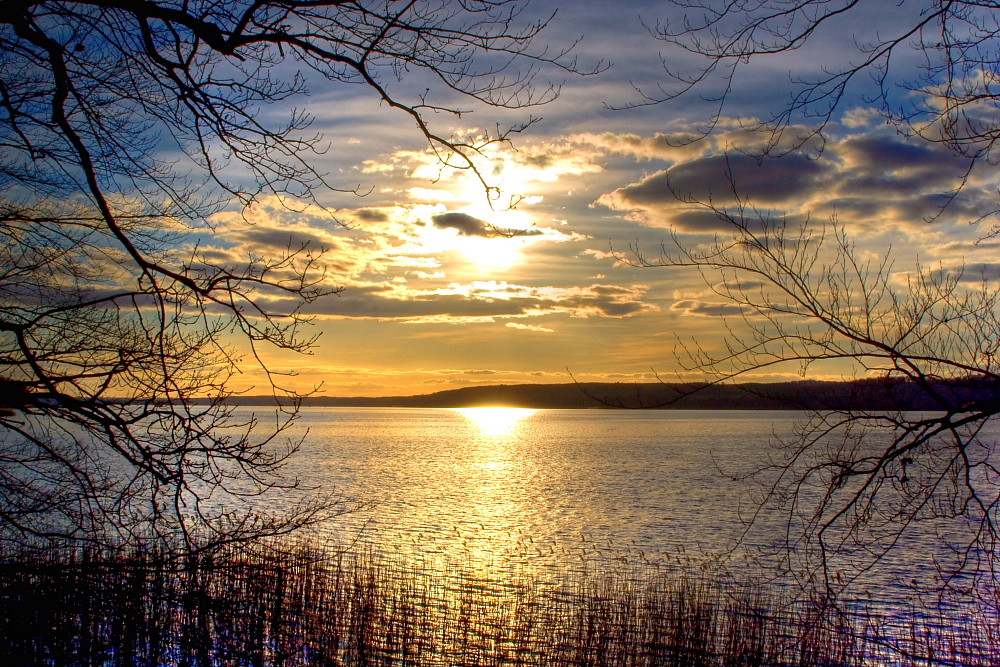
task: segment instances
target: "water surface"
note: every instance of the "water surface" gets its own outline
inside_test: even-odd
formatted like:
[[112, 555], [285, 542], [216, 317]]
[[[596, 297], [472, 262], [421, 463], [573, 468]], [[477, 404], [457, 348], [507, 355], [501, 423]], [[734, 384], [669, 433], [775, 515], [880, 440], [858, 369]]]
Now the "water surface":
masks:
[[[436, 554], [485, 566], [513, 560], [535, 566], [603, 561], [649, 564], [724, 553], [744, 531], [742, 517], [750, 508], [746, 482], [731, 479], [760, 465], [776, 436], [790, 436], [803, 417], [798, 412], [712, 411], [386, 409], [306, 408], [297, 428], [309, 431], [294, 470], [308, 485], [335, 490], [370, 506], [339, 519], [328, 534], [342, 543], [358, 537], [380, 549], [423, 555]], [[756, 543], [781, 536], [754, 535]]]

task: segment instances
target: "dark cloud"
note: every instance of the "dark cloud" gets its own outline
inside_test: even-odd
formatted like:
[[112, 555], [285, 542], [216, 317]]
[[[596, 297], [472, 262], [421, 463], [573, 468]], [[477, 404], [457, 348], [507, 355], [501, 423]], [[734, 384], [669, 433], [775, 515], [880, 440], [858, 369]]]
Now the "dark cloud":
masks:
[[974, 212], [981, 208], [976, 202], [983, 197], [971, 185], [965, 189], [952, 201], [951, 195], [960, 184], [969, 167], [969, 162], [941, 145], [880, 134], [867, 134], [849, 138], [835, 145], [831, 151], [846, 165], [840, 178], [829, 186], [846, 197], [871, 198], [878, 202], [895, 199], [901, 202], [907, 201], [920, 208], [920, 212], [907, 212], [901, 209], [902, 216], [920, 220], [933, 216], [946, 200], [954, 210], [954, 214], [963, 217], [978, 217]]
[[290, 249], [294, 250], [305, 247], [316, 249], [325, 248], [330, 248], [332, 239], [328, 236], [306, 229], [283, 229], [253, 226], [229, 236], [237, 237], [245, 243], [253, 246], [277, 249]]
[[546, 154], [536, 153], [528, 155], [518, 156], [517, 162], [523, 165], [538, 168], [547, 168], [553, 165], [554, 161], [551, 156]]
[[733, 292], [743, 292], [758, 291], [770, 285], [763, 281], [739, 278], [734, 280], [721, 282], [712, 286], [713, 291], [723, 294]]
[[956, 184], [954, 179], [963, 177], [969, 165], [968, 160], [943, 145], [920, 140], [909, 140], [904, 137], [873, 133], [851, 137], [835, 145], [835, 153], [848, 164], [851, 173], [867, 179], [886, 179], [905, 182], [910, 186], [937, 187], [947, 190], [953, 189]]
[[800, 152], [763, 160], [738, 153], [699, 155], [600, 197], [599, 202], [618, 210], [635, 211], [634, 218], [651, 227], [668, 227], [686, 233], [716, 233], [729, 227], [711, 208], [736, 215], [752, 232], [762, 229], [762, 223], [795, 225], [807, 223], [810, 218], [831, 219], [869, 229], [893, 227], [915, 228], [929, 221], [976, 222], [990, 215], [995, 207], [995, 192], [980, 183], [977, 171], [962, 185], [970, 164], [942, 146], [874, 132], [829, 141], [824, 152], [814, 159]]
[[1000, 280], [1000, 263], [981, 262], [954, 268], [946, 268], [932, 271], [929, 276], [934, 280], [942, 282], [950, 278], [957, 278], [960, 282], [972, 285], [980, 285], [986, 282], [992, 282]]
[[384, 212], [370, 209], [361, 209], [355, 212], [355, 216], [360, 220], [367, 222], [383, 222], [389, 219], [388, 215]]
[[[942, 244], [939, 248], [942, 252], [951, 253], [958, 253], [963, 254], [968, 251], [968, 243], [964, 241], [954, 241]], [[976, 242], [976, 247], [980, 250], [987, 253], [996, 253], [1000, 252], [1000, 240], [982, 239]]]
[[496, 229], [497, 233], [503, 236], [508, 237], [538, 236], [549, 235], [557, 239], [561, 238], [565, 238], [566, 235], [554, 230], [550, 231], [546, 231], [545, 229], [532, 227], [527, 229], [501, 228]]
[[691, 200], [722, 205], [733, 202], [736, 194], [742, 199], [748, 198], [752, 201], [765, 204], [797, 200], [814, 190], [831, 168], [828, 164], [799, 154], [791, 154], [779, 159], [758, 160], [748, 156], [738, 155], [712, 155], [679, 164], [617, 191], [621, 201], [632, 206], [651, 207]]
[[693, 300], [676, 301], [671, 307], [672, 311], [680, 311], [687, 315], [692, 315], [714, 317], [744, 316], [746, 312], [741, 306], [731, 303], [709, 303]]
[[[773, 214], [769, 211], [746, 211], [742, 213], [732, 207], [721, 207], [719, 213], [705, 208], [684, 208], [682, 204], [677, 204], [674, 208], [664, 207], [656, 210], [655, 215], [647, 217], [646, 224], [653, 227], [668, 227], [681, 232], [693, 234], [728, 234], [734, 231], [733, 219], [752, 232], [762, 232], [766, 229], [773, 229], [778, 226], [788, 226], [794, 228], [805, 221], [802, 216]], [[726, 217], [727, 212], [732, 215], [732, 219]]]
[[497, 237], [509, 237], [540, 236], [546, 234], [546, 230], [538, 228], [518, 229], [509, 229], [495, 227], [484, 221], [467, 214], [458, 212], [450, 212], [431, 216], [434, 226], [443, 229], [448, 228], [455, 229], [464, 236], [473, 236], [486, 238]]
[[911, 223], [922, 224], [934, 219], [940, 214], [946, 213], [949, 218], [957, 218], [963, 222], [974, 221], [994, 208], [992, 201], [977, 201], [967, 195], [971, 193], [962, 192], [956, 197], [946, 193], [926, 194], [900, 198], [895, 207], [897, 215], [900, 219]]
[[1000, 281], [1000, 263], [977, 263], [966, 266], [961, 278], [963, 282], [977, 284], [981, 284], [984, 282], [993, 282]]
[[433, 223], [436, 227], [444, 229], [449, 228], [456, 229], [462, 234], [468, 236], [473, 236], [488, 237], [493, 235], [492, 228], [484, 221], [467, 214], [458, 212], [449, 212], [432, 216]]
[[917, 142], [889, 136], [868, 134], [853, 137], [844, 141], [839, 145], [838, 152], [855, 159], [855, 167], [867, 166], [873, 170], [884, 171], [911, 168], [922, 169], [932, 165], [937, 166], [950, 156], [950, 151], [935, 150], [935, 147], [924, 141]]
[[828, 199], [818, 203], [814, 209], [814, 213], [822, 219], [835, 217], [852, 220], [869, 220], [876, 219], [884, 213], [884, 204], [883, 200], [859, 196], [845, 195], [845, 196]]
[[452, 318], [505, 318], [531, 316], [553, 313], [563, 313], [576, 317], [598, 317], [621, 318], [655, 310], [657, 308], [641, 299], [647, 287], [624, 287], [609, 285], [594, 285], [584, 288], [565, 290], [550, 288], [540, 290], [512, 285], [501, 293], [495, 288], [470, 289], [463, 293], [412, 292], [398, 292], [387, 286], [353, 287], [338, 295], [321, 298], [309, 306], [309, 314], [339, 317], [387, 319]]
[[965, 223], [981, 219], [994, 209], [994, 203], [988, 194], [969, 187], [957, 194], [935, 192], [927, 193], [895, 187], [899, 184], [892, 182], [880, 190], [873, 182], [865, 183], [860, 182], [867, 192], [818, 202], [813, 209], [815, 215], [822, 218], [833, 218], [869, 229], [882, 228], [888, 225], [924, 226], [928, 221], [944, 219]]
[[[671, 305], [670, 310], [688, 315], [710, 317], [739, 317], [745, 319], [763, 316], [772, 319], [776, 317], [797, 316], [795, 306], [788, 304], [783, 304], [781, 310], [773, 310], [763, 306], [757, 308], [732, 302], [707, 302], [693, 299], [677, 300]], [[808, 317], [807, 313], [800, 313]]]

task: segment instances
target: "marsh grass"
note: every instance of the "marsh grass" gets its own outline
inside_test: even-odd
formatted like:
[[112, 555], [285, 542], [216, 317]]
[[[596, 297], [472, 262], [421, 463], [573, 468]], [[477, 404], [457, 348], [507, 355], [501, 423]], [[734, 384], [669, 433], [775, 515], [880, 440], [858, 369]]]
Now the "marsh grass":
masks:
[[345, 553], [323, 554], [305, 547], [288, 552], [236, 549], [179, 561], [141, 554], [70, 553], [8, 558], [0, 565], [0, 650], [5, 665], [162, 665], [403, 666], [458, 665], [473, 666], [528, 665], [630, 666], [897, 665], [903, 667], [935, 664], [1000, 665], [993, 647], [1000, 646], [997, 619], [984, 615], [947, 621], [927, 615], [888, 618], [869, 612], [846, 615], [817, 599], [794, 603], [765, 586], [725, 584], [705, 576], [655, 572], [575, 573], [560, 581], [540, 583], [528, 576], [483, 572], [467, 567]]

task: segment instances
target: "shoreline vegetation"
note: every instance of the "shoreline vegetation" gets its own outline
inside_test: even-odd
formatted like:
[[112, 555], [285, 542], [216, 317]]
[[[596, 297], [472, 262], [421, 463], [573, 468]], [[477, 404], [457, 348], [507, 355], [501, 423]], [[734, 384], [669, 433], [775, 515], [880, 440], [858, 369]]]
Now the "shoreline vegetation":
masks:
[[[798, 410], [936, 410], [942, 407], [934, 398], [945, 398], [973, 409], [999, 401], [1000, 389], [993, 381], [960, 379], [934, 382], [934, 391], [901, 379], [872, 379], [836, 382], [804, 380], [791, 382], [711, 384], [701, 383], [586, 383], [487, 385], [448, 390], [423, 395], [379, 397], [341, 397], [309, 396], [300, 400], [303, 407], [369, 407], [458, 408], [500, 405], [515, 407], [546, 409], [626, 408], [631, 409]], [[271, 396], [235, 395], [226, 400], [235, 405], [276, 405], [279, 401]]]
[[999, 666], [1000, 627], [994, 609], [955, 621], [922, 609], [891, 619], [869, 609], [843, 614], [818, 599], [794, 602], [773, 588], [716, 581], [702, 574], [635, 572], [577, 573], [552, 586], [540, 586], [529, 577], [493, 575], [457, 566], [443, 569], [365, 553], [324, 552], [306, 546], [280, 552], [239, 545], [215, 553], [170, 560], [142, 553], [68, 552], [5, 558], [0, 563], [0, 652], [10, 664], [137, 666], [279, 665], [290, 667], [321, 665], [446, 665], [689, 666], [940, 665]]

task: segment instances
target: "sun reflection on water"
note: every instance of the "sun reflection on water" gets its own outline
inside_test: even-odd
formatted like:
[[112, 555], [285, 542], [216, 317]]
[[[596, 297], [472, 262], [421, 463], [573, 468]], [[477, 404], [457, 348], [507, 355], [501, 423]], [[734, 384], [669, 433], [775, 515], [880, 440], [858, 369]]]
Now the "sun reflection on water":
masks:
[[510, 407], [477, 407], [456, 409], [468, 429], [461, 452], [456, 454], [456, 468], [451, 471], [450, 479], [455, 483], [456, 504], [463, 508], [453, 528], [460, 533], [463, 566], [482, 577], [507, 560], [503, 555], [516, 551], [518, 539], [511, 532], [511, 527], [525, 519], [524, 494], [529, 490], [524, 486], [525, 474], [521, 464], [531, 416], [538, 412], [533, 409]]
[[475, 407], [471, 408], [456, 408], [456, 410], [469, 420], [478, 430], [480, 434], [491, 437], [500, 437], [509, 435], [515, 430], [519, 423], [536, 412], [536, 409], [511, 407]]

